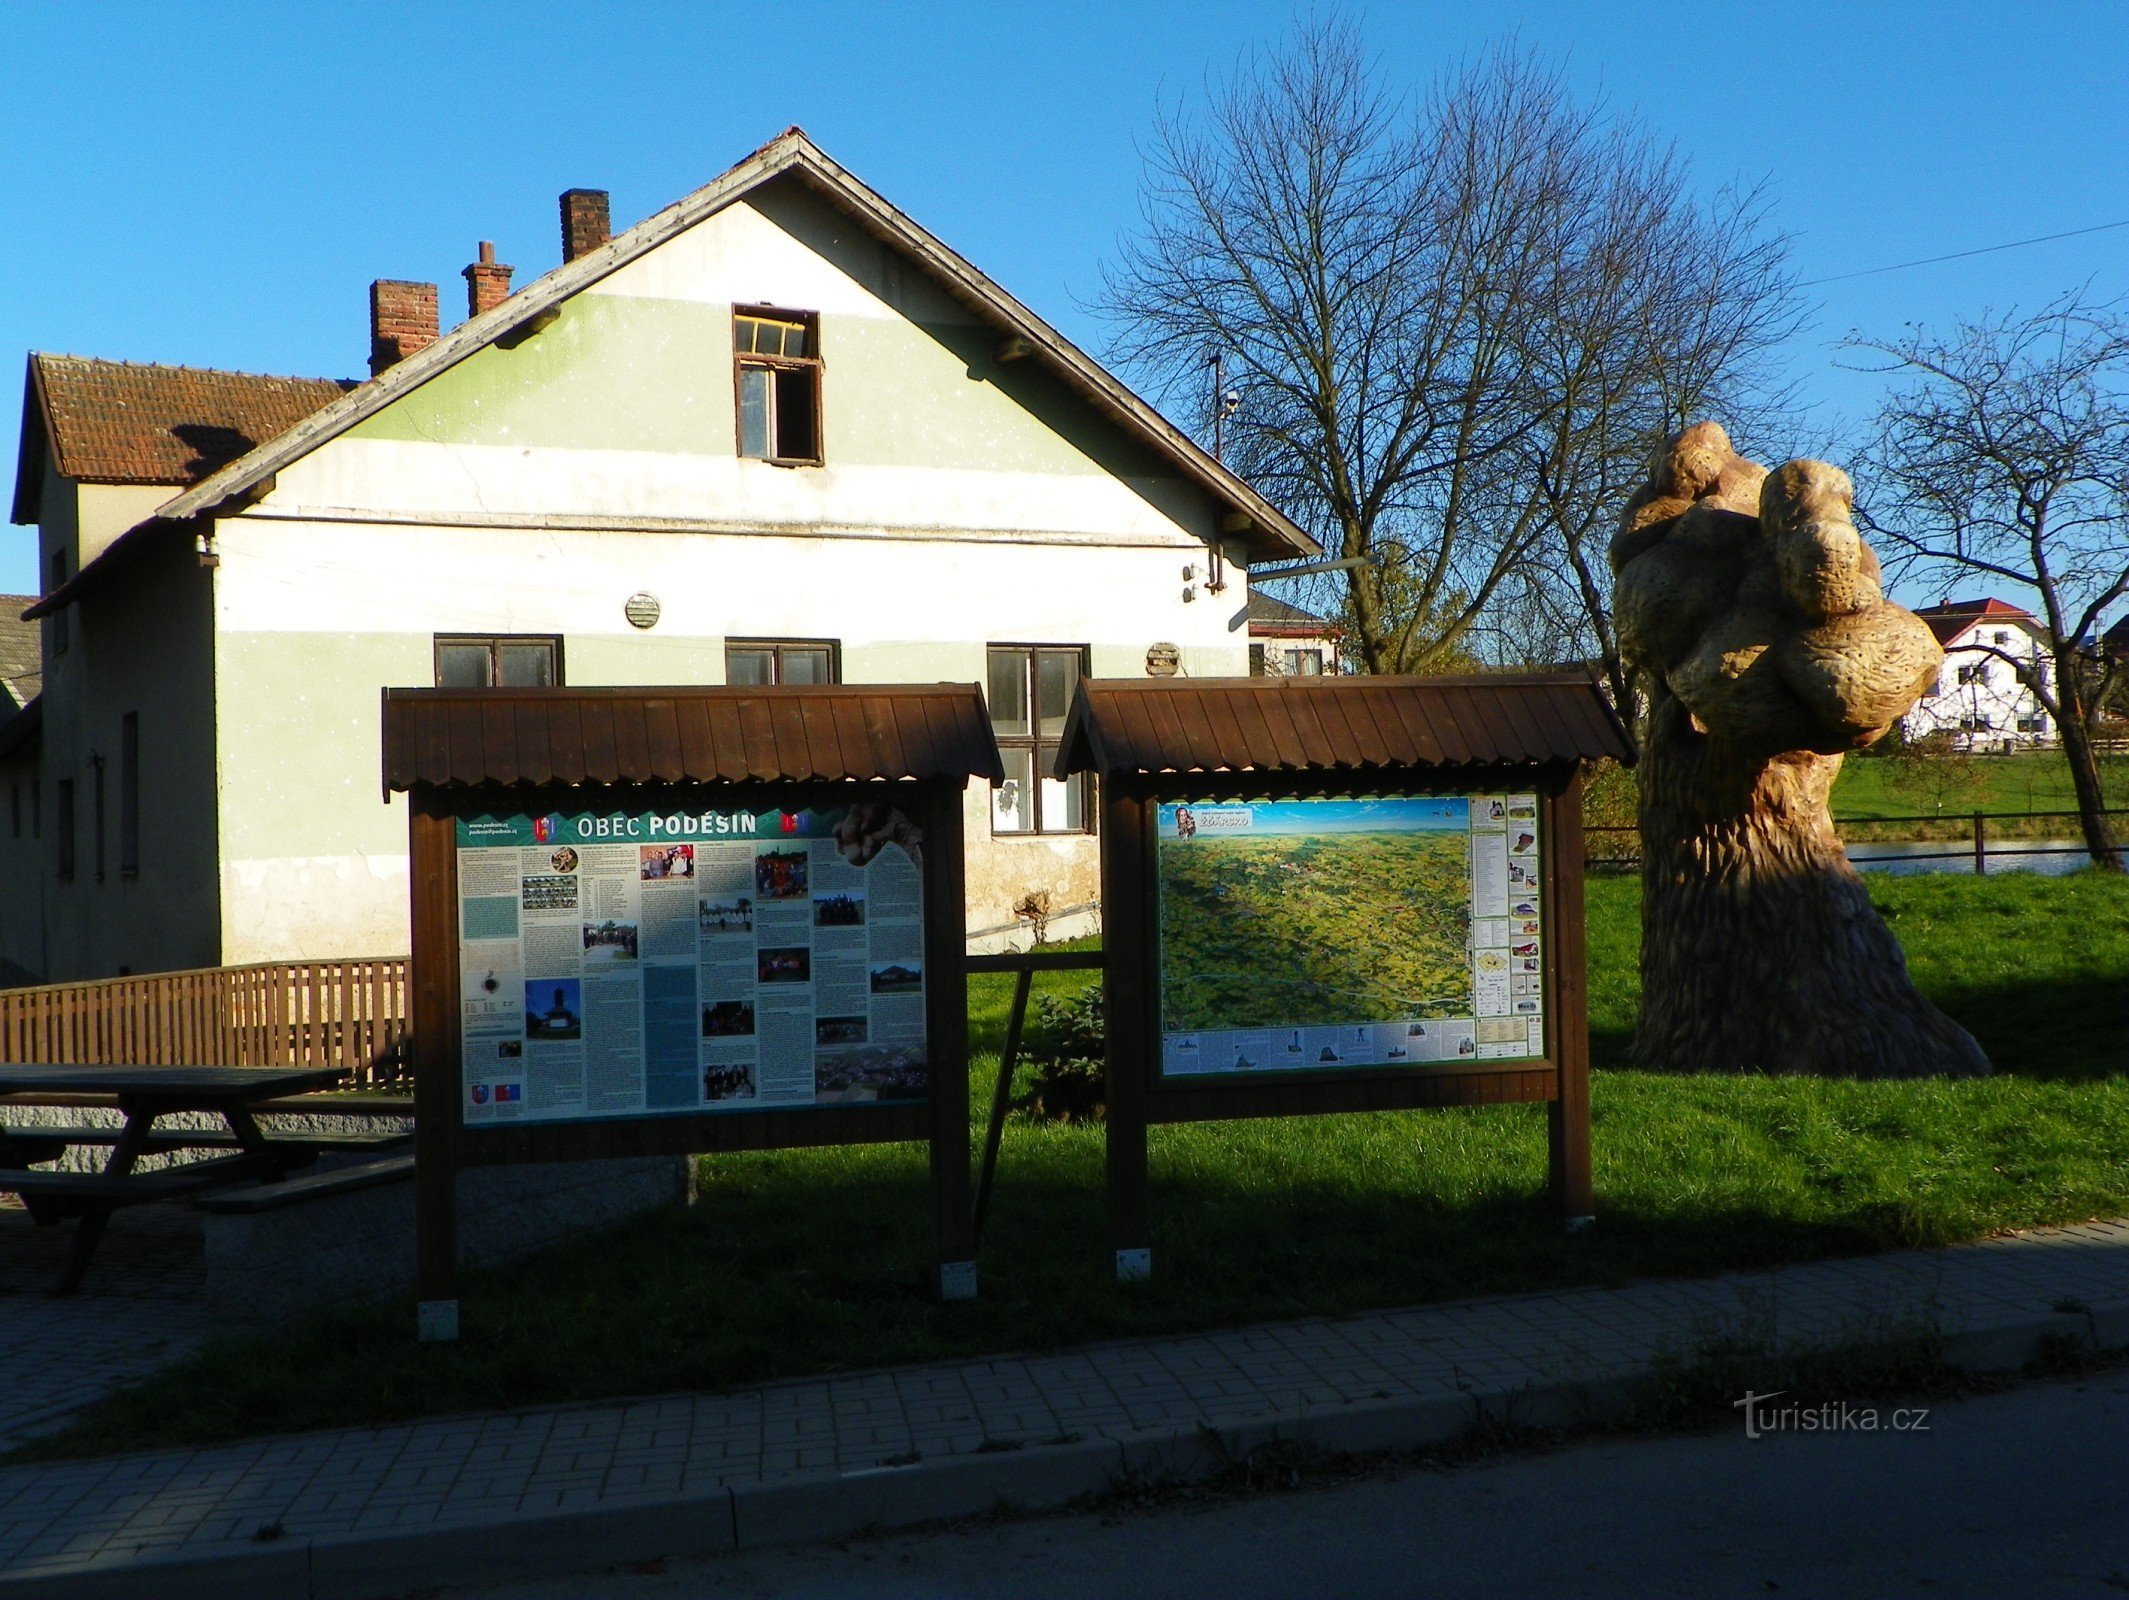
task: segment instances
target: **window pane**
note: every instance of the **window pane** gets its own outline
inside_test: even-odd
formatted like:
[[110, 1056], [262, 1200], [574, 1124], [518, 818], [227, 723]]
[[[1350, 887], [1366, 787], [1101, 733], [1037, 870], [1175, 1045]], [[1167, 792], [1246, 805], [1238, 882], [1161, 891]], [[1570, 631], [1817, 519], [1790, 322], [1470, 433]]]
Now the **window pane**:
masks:
[[741, 371], [740, 419], [741, 455], [753, 458], [767, 458], [773, 453], [770, 430], [771, 376], [769, 368], [743, 367]]
[[774, 652], [767, 649], [736, 648], [727, 650], [727, 682], [732, 685], [751, 686], [769, 685], [774, 682]]
[[491, 687], [490, 669], [491, 659], [489, 646], [485, 643], [445, 643], [438, 646], [437, 670], [438, 686], [453, 688]]
[[782, 668], [781, 682], [794, 685], [811, 684], [826, 684], [833, 681], [831, 666], [831, 652], [825, 648], [785, 647], [780, 651]]
[[1316, 649], [1286, 651], [1286, 670], [1288, 675], [1299, 676], [1310, 676], [1321, 675], [1323, 670], [1322, 652]]
[[1000, 737], [1024, 736], [1029, 734], [1027, 696], [1028, 652], [1023, 649], [993, 649], [988, 654], [988, 701], [995, 734]]
[[1079, 675], [1079, 655], [1077, 651], [1045, 650], [1037, 655], [1039, 735], [1054, 736], [1061, 734]]
[[505, 686], [546, 687], [554, 683], [553, 645], [542, 641], [535, 643], [501, 643], [499, 647], [500, 667], [500, 683]]
[[992, 794], [992, 831], [996, 834], [1029, 832], [1033, 830], [1032, 752], [1024, 747], [1001, 750], [1005, 780]]
[[1042, 832], [1078, 831], [1085, 827], [1083, 813], [1084, 775], [1076, 774], [1062, 781], [1050, 775], [1057, 755], [1057, 746], [1038, 747], [1037, 757], [1041, 812], [1040, 823]]
[[781, 458], [813, 460], [818, 456], [816, 429], [818, 375], [813, 369], [777, 371], [774, 375], [776, 402], [776, 452]]

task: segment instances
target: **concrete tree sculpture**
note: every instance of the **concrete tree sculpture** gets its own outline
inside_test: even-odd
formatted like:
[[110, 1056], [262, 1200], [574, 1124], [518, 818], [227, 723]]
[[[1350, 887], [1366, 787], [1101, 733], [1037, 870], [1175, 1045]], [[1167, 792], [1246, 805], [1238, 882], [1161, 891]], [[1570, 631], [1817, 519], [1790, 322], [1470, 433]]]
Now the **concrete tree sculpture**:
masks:
[[1914, 989], [1900, 948], [1841, 851], [1827, 801], [1844, 752], [1873, 742], [1915, 703], [1943, 660], [1929, 628], [1883, 596], [1877, 559], [1856, 533], [1847, 474], [1820, 461], [1793, 460], [1772, 473], [1736, 454], [1721, 426], [1702, 421], [1674, 438], [1652, 463], [1650, 479], [1629, 501], [1610, 551], [1621, 652], [1644, 671], [1652, 691], [1640, 770], [1639, 828], [1643, 851], [1642, 1007], [1634, 1050], [1642, 1065], [1678, 1071], [1796, 1071], [1868, 1077], [1986, 1074], [1990, 1066], [1973, 1039]]

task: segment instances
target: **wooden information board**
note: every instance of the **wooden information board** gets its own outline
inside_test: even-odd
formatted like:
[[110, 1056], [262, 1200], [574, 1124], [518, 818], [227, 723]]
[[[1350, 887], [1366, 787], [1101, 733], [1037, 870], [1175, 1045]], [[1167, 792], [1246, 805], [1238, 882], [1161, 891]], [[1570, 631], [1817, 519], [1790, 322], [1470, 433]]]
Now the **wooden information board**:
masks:
[[420, 1289], [424, 1338], [456, 1336], [456, 1173], [465, 1166], [904, 1140], [931, 1145], [936, 1287], [948, 1299], [975, 1294], [969, 1187], [962, 801], [966, 781], [1003, 775], [976, 686], [385, 691], [386, 785], [409, 791]]
[[1546, 674], [1431, 679], [1361, 678], [1088, 680], [1073, 706], [1057, 770], [1100, 775], [1111, 1241], [1120, 1278], [1151, 1272], [1145, 1140], [1152, 1123], [1531, 1101], [1549, 1103], [1552, 1203], [1575, 1224], [1591, 1209], [1582, 892], [1581, 762], [1630, 752], [1611, 712], [1587, 679]]

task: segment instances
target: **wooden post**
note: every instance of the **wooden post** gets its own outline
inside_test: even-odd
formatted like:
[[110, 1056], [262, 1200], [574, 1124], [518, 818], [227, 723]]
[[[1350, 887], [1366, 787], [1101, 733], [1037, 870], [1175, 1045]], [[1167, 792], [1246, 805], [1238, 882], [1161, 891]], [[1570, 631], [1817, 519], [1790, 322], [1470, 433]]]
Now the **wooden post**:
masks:
[[928, 803], [919, 811], [926, 831], [924, 901], [928, 1071], [931, 1097], [930, 1161], [933, 1195], [936, 1294], [944, 1301], [973, 1300], [979, 1292], [972, 1221], [967, 1024], [967, 987], [963, 819], [964, 785], [936, 779], [925, 782]]
[[461, 1094], [456, 822], [442, 794], [424, 788], [410, 794], [411, 951], [411, 1036], [415, 1072], [418, 1338], [427, 1343], [456, 1340], [459, 1329], [456, 1184]]
[[1015, 974], [1015, 989], [993, 1094], [984, 1147], [977, 1178], [971, 1232], [973, 1243], [979, 1248], [993, 1184], [1030, 995], [1033, 967], [1023, 967]]
[[1151, 1068], [1147, 1046], [1154, 1029], [1156, 994], [1148, 932], [1153, 842], [1148, 824], [1154, 802], [1127, 777], [1112, 775], [1102, 786], [1101, 877], [1105, 958], [1103, 973], [1106, 1032], [1105, 1073], [1107, 1177], [1110, 1244], [1118, 1281], [1141, 1280], [1151, 1275], [1146, 1099]]
[[1973, 848], [1974, 870], [1978, 877], [1986, 874], [1985, 813], [1977, 810], [1973, 815]]
[[1585, 1227], [1594, 1220], [1589, 1090], [1589, 1064], [1583, 874], [1582, 771], [1578, 764], [1560, 792], [1546, 794], [1545, 899], [1550, 913], [1545, 925], [1552, 948], [1552, 984], [1547, 1003], [1554, 1030], [1558, 1093], [1548, 1104], [1549, 1187], [1552, 1205], [1570, 1230]]

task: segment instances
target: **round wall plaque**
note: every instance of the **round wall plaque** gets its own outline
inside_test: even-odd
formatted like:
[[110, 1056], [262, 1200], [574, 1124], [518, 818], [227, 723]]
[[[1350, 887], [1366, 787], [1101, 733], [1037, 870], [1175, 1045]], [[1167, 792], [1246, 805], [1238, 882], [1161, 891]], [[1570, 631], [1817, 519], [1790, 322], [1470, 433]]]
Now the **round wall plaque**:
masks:
[[629, 623], [639, 629], [649, 629], [657, 623], [661, 614], [661, 605], [656, 597], [646, 592], [639, 592], [628, 598], [624, 606], [625, 615]]
[[1179, 665], [1179, 649], [1174, 643], [1156, 643], [1148, 648], [1146, 655], [1146, 671], [1149, 676], [1164, 677], [1176, 675]]

